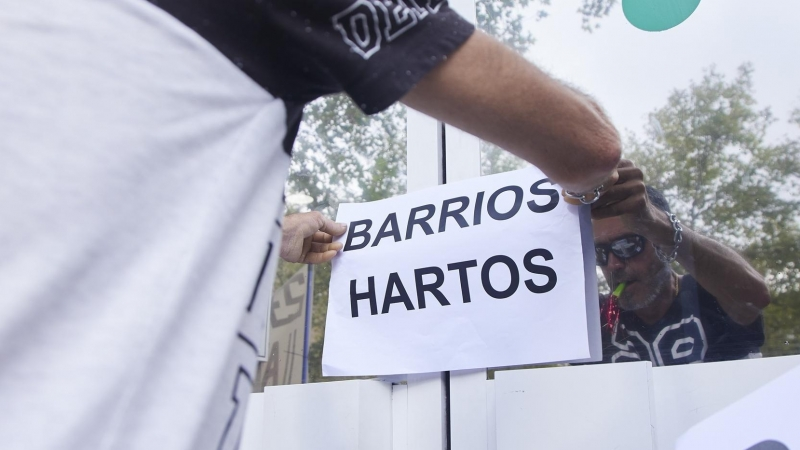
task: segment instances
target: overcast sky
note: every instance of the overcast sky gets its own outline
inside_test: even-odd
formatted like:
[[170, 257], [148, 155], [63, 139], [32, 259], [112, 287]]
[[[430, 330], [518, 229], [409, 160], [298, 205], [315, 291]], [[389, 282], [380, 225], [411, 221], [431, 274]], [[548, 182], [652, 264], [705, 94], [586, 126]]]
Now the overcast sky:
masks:
[[537, 21], [531, 13], [526, 25], [537, 40], [527, 57], [559, 78], [569, 81], [596, 97], [607, 110], [618, 127], [641, 133], [648, 112], [665, 104], [672, 89], [687, 87], [690, 80], [701, 80], [704, 68], [714, 64], [721, 73], [734, 77], [738, 66], [745, 62], [753, 62], [756, 97], [760, 107], [771, 106], [774, 115], [779, 119], [769, 136], [771, 141], [785, 135], [800, 137], [800, 128], [787, 123], [790, 111], [800, 106], [800, 0], [703, 0], [693, 15], [678, 27], [659, 33], [650, 33], [638, 30], [628, 23], [618, 3], [609, 17], [601, 20], [601, 27], [590, 34], [581, 30], [581, 17], [576, 11], [582, 0], [553, 0], [549, 18]]

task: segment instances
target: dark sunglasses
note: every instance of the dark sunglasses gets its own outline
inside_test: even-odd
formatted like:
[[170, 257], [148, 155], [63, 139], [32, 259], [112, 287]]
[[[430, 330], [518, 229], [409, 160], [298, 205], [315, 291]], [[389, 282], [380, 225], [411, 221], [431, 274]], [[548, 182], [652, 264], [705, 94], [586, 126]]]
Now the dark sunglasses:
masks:
[[634, 234], [627, 235], [605, 244], [595, 244], [596, 260], [596, 266], [605, 266], [608, 264], [609, 252], [613, 253], [614, 255], [623, 260], [628, 259], [640, 254], [644, 249], [646, 239], [642, 236]]

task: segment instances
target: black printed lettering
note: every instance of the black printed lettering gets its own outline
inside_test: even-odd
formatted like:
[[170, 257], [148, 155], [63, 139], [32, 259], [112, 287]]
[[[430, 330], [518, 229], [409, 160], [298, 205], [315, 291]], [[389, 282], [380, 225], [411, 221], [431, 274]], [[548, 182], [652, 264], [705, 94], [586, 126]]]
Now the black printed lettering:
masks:
[[[411, 239], [414, 225], [419, 225], [425, 234], [430, 235], [434, 233], [427, 221], [431, 219], [435, 213], [435, 208], [433, 204], [428, 204], [414, 208], [410, 211], [405, 238], [407, 240]], [[425, 211], [428, 213], [423, 217], [417, 218], [416, 216], [419, 211]]]
[[477, 194], [474, 210], [473, 219], [473, 225], [477, 225], [481, 224], [481, 219], [484, 195], [483, 190]]
[[543, 286], [536, 285], [532, 280], [526, 280], [525, 283], [526, 287], [533, 293], [538, 294], [549, 292], [556, 286], [557, 280], [557, 273], [550, 267], [538, 265], [533, 263], [532, 259], [536, 257], [541, 257], [548, 261], [553, 259], [552, 253], [545, 249], [535, 249], [528, 252], [524, 257], [523, 261], [525, 269], [531, 273], [547, 276], [548, 280]]
[[376, 236], [372, 247], [376, 247], [382, 238], [392, 236], [395, 242], [402, 241], [397, 220], [396, 213], [392, 213], [388, 215], [379, 232]]
[[463, 303], [470, 303], [471, 301], [467, 271], [468, 268], [475, 267], [477, 266], [477, 260], [470, 260], [461, 262], [449, 264], [447, 265], [448, 271], [456, 270], [459, 272], [461, 292], [462, 292], [462, 299]]
[[[403, 303], [407, 310], [413, 310], [415, 309], [400, 279], [399, 275], [395, 272], [392, 272], [389, 276], [382, 309], [382, 314], [387, 314], [392, 303]], [[392, 296], [395, 286], [398, 291], [398, 296]]]
[[360, 293], [356, 292], [356, 280], [350, 280], [350, 287], [351, 316], [354, 318], [358, 317], [358, 300], [368, 299], [370, 304], [370, 311], [371, 315], [378, 315], [375, 291], [374, 275], [368, 278], [368, 288], [367, 292]]
[[[521, 206], [523, 194], [522, 188], [513, 185], [501, 188], [494, 192], [490, 197], [487, 204], [487, 211], [490, 217], [499, 221], [510, 219], [518, 212]], [[499, 213], [496, 208], [496, 202], [499, 195], [508, 191], [513, 192], [515, 197], [513, 205], [509, 211], [505, 213]]]
[[[351, 222], [348, 228], [348, 234], [345, 245], [343, 249], [343, 252], [365, 248], [370, 243], [371, 236], [368, 232], [372, 225], [372, 221], [368, 218], [363, 220]], [[364, 238], [363, 242], [355, 245], [352, 242], [354, 238]], [[364, 229], [359, 231], [355, 229], [364, 224]]]
[[[469, 226], [468, 222], [463, 218], [462, 213], [466, 210], [469, 205], [469, 198], [465, 196], [445, 200], [442, 205], [442, 209], [439, 222], [438, 232], [441, 233], [445, 231], [447, 218], [450, 217], [454, 218], [460, 227], [464, 228]], [[460, 203], [459, 207], [452, 211], [449, 210], [450, 206], [455, 203]]]
[[545, 183], [553, 184], [549, 179], [545, 178], [534, 183], [530, 188], [530, 192], [535, 195], [549, 196], [551, 198], [546, 205], [539, 205], [534, 199], [526, 203], [532, 212], [539, 213], [549, 212], [557, 206], [560, 198], [558, 191], [554, 189], [543, 189], [539, 187]]
[[[514, 261], [510, 257], [503, 255], [498, 255], [490, 258], [485, 262], [482, 268], [481, 275], [482, 282], [485, 292], [495, 299], [501, 299], [509, 297], [515, 293], [519, 284], [519, 271]], [[492, 286], [490, 276], [490, 269], [496, 264], [503, 264], [507, 266], [511, 276], [511, 281], [509, 287], [501, 292]]]
[[[430, 292], [442, 306], [447, 306], [451, 304], [449, 302], [439, 289], [444, 282], [444, 274], [441, 268], [433, 266], [435, 267], [428, 267], [415, 270], [415, 280], [418, 304], [418, 308], [422, 309], [426, 308], [425, 292]], [[435, 275], [436, 279], [433, 283], [425, 284], [423, 278], [426, 275]]]

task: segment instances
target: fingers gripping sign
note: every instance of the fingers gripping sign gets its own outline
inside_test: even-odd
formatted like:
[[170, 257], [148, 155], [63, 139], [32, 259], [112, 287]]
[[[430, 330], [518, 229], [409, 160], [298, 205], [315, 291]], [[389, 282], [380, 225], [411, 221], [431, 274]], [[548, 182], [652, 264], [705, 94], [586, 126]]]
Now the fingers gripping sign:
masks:
[[347, 228], [344, 224], [336, 223], [318, 212], [291, 214], [284, 218], [280, 257], [289, 262], [316, 264], [330, 261], [342, 247], [341, 243], [332, 243], [333, 237], [343, 235]]

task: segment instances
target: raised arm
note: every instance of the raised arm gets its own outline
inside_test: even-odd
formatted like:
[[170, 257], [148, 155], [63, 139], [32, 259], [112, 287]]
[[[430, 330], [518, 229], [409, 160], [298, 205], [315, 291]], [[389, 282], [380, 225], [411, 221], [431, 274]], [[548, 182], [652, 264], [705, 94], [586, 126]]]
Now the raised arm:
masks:
[[[757, 319], [761, 312], [770, 302], [769, 291], [762, 277], [743, 257], [733, 250], [684, 226], [683, 227], [683, 242], [679, 248], [677, 260], [707, 291], [716, 297], [720, 305], [735, 322], [744, 325], [748, 325]], [[670, 248], [669, 244], [664, 248]]]
[[[702, 235], [682, 224], [682, 241], [678, 247], [677, 260], [697, 281], [704, 288], [713, 295], [731, 319], [739, 324], [746, 325], [753, 323], [770, 301], [769, 291], [762, 277], [744, 258], [731, 248]], [[619, 179], [617, 184], [607, 191], [593, 207], [592, 219], [602, 219], [619, 215], [631, 230], [643, 236], [666, 253], [670, 253], [674, 247], [674, 229], [666, 214], [650, 203], [646, 194], [642, 171], [628, 161], [621, 161], [619, 168]]]
[[463, 46], [438, 67], [422, 79], [401, 101], [408, 106], [487, 140], [536, 165], [555, 182], [571, 191], [586, 192], [601, 184], [611, 176], [619, 160], [621, 148], [619, 135], [602, 110], [592, 99], [560, 83], [514, 52], [484, 33], [476, 31]]

